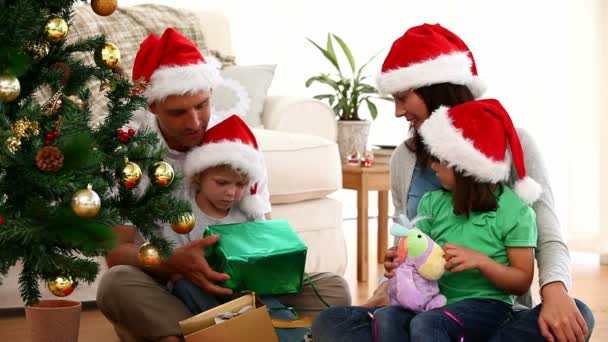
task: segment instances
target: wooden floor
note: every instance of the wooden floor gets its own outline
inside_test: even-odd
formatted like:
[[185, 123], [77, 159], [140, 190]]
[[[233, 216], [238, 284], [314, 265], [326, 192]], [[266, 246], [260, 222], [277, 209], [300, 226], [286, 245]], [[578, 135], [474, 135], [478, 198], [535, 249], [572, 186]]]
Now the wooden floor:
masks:
[[[595, 327], [592, 341], [608, 341], [608, 293], [605, 286], [608, 282], [608, 266], [600, 266], [598, 256], [594, 254], [572, 251], [572, 265], [574, 284], [572, 291], [574, 296], [582, 300], [592, 308], [595, 316]], [[90, 342], [119, 342], [111, 326], [107, 321], [97, 309], [85, 309], [82, 314], [81, 319], [79, 341]], [[366, 283], [356, 283], [356, 266], [351, 262], [347, 268], [345, 276], [349, 282], [354, 303], [359, 304], [364, 302], [373, 291], [382, 272], [382, 266], [370, 262], [369, 277], [370, 281]], [[0, 341], [11, 341], [16, 342], [29, 341], [27, 323], [22, 315], [7, 316], [0, 313]], [[348, 220], [343, 223], [347, 241], [348, 255], [349, 260], [356, 260], [356, 221]], [[370, 231], [370, 261], [375, 260], [376, 252], [376, 221], [371, 219], [369, 223]], [[538, 287], [535, 279], [534, 292], [538, 294]]]

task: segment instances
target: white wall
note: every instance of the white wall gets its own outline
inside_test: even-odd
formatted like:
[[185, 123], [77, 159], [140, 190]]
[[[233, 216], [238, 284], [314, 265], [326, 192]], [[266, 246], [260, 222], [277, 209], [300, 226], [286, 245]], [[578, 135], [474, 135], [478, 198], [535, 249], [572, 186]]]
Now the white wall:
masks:
[[[270, 94], [314, 95], [323, 92], [323, 87], [308, 89], [303, 84], [307, 78], [320, 72], [331, 72], [331, 67], [305, 37], [324, 44], [327, 32], [336, 33], [348, 43], [360, 64], [380, 50], [380, 56], [366, 69], [371, 76], [378, 71], [391, 43], [409, 27], [425, 22], [438, 22], [459, 34], [467, 43], [475, 56], [480, 74], [490, 86], [487, 96], [500, 98], [517, 125], [526, 128], [533, 133], [543, 153], [551, 176], [559, 217], [571, 240], [598, 241], [600, 216], [599, 211], [600, 193], [608, 193], [608, 186], [604, 180], [600, 191], [600, 162], [606, 172], [606, 149], [600, 159], [600, 127], [605, 131], [608, 126], [605, 122], [600, 126], [600, 119], [605, 120], [607, 105], [605, 99], [606, 54], [601, 59], [601, 54], [606, 45], [606, 36], [602, 29], [607, 14], [603, 0], [458, 0], [380, 0], [372, 2], [339, 0], [282, 0], [210, 0], [202, 2], [157, 0], [152, 2], [222, 11], [229, 18], [232, 28], [234, 51], [239, 64], [273, 63], [278, 65]], [[407, 129], [405, 121], [395, 121], [391, 104], [379, 104], [380, 114], [372, 126], [370, 141], [376, 144], [398, 144], [406, 137]], [[136, 0], [120, 0], [121, 6], [145, 2]], [[603, 225], [607, 227], [608, 217], [602, 216]], [[602, 147], [608, 149], [605, 136]]]

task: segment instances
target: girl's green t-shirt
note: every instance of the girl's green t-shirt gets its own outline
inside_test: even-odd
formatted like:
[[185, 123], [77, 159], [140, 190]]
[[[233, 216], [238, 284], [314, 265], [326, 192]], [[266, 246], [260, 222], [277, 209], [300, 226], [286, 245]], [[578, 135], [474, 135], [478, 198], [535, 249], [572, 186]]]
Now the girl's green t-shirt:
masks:
[[[503, 186], [501, 192], [498, 196], [498, 209], [494, 212], [471, 213], [468, 217], [455, 215], [453, 211], [452, 195], [449, 191], [441, 190], [430, 192], [424, 195], [418, 206], [418, 216], [427, 216], [429, 219], [419, 221], [416, 226], [443, 247], [445, 243], [455, 244], [475, 250], [488, 256], [497, 262], [509, 266], [507, 247], [536, 247], [537, 241], [537, 233], [536, 218], [533, 209], [520, 200], [518, 196], [508, 187]], [[479, 298], [496, 299], [512, 304], [513, 300], [511, 294], [499, 289], [492, 283], [478, 270], [468, 270], [454, 273], [446, 271], [439, 281], [440, 292], [447, 297], [448, 304], [471, 298]]]

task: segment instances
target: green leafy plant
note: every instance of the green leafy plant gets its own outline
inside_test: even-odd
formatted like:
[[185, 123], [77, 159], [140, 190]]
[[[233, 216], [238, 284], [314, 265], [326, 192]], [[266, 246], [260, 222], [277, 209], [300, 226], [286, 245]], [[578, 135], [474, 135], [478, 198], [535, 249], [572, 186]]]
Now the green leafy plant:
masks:
[[[333, 89], [331, 93], [317, 95], [313, 97], [320, 100], [327, 100], [335, 113], [339, 120], [361, 120], [359, 116], [359, 110], [365, 101], [373, 120], [377, 117], [378, 111], [376, 106], [372, 99], [379, 99], [392, 101], [392, 98], [379, 96], [376, 88], [368, 83], [364, 82], [370, 77], [362, 75], [364, 68], [375, 58], [377, 54], [372, 57], [357, 70], [355, 60], [348, 46], [341, 38], [334, 34], [328, 32], [326, 48], [322, 48], [319, 44], [308, 38], [306, 39], [311, 42], [336, 69], [337, 74], [330, 74], [324, 73], [310, 78], [305, 82], [306, 88], [315, 82], [317, 82], [327, 85]], [[341, 48], [350, 66], [350, 75], [345, 75], [339, 63], [333, 44], [334, 39]]]

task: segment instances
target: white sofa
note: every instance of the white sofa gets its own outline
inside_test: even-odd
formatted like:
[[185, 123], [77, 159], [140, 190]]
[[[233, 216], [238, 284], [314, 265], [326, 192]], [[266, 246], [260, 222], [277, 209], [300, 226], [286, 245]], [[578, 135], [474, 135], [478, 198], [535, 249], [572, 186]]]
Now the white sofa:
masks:
[[[324, 104], [314, 99], [297, 97], [275, 96], [266, 98], [262, 118], [263, 128], [253, 129], [267, 163], [273, 218], [283, 218], [288, 220], [308, 246], [306, 270], [310, 272], [327, 271], [343, 275], [346, 267], [346, 249], [344, 236], [341, 228], [342, 216], [342, 208], [341, 203], [326, 196], [341, 187], [341, 171], [340, 160], [336, 143], [336, 123], [333, 112]], [[222, 14], [211, 12], [197, 12], [197, 16], [208, 46], [213, 49], [228, 55], [232, 53], [228, 21]], [[19, 295], [17, 282], [20, 269], [19, 264], [12, 269], [0, 288], [0, 308], [19, 307], [23, 305]], [[91, 284], [81, 284], [69, 299], [90, 301], [95, 299], [97, 281]], [[113, 40], [121, 49], [124, 63], [127, 55], [134, 59], [135, 51], [125, 51], [120, 41]], [[78, 26], [80, 14], [90, 8], [77, 7], [73, 26]], [[43, 297], [53, 298], [42, 283]], [[106, 267], [103, 258], [99, 258], [103, 273]], [[95, 17], [101, 20], [109, 20], [103, 17]], [[71, 32], [77, 31], [72, 27]]]

